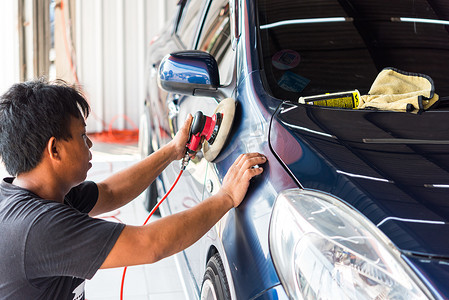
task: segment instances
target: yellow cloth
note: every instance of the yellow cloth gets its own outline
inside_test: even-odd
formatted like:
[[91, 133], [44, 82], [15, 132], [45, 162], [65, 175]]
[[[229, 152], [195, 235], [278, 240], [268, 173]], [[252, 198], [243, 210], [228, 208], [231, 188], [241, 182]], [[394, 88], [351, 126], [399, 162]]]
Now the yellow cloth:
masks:
[[415, 73], [408, 73], [392, 68], [386, 68], [379, 73], [372, 85], [368, 95], [362, 95], [358, 108], [373, 108], [381, 110], [400, 110], [404, 111], [425, 109], [429, 108], [438, 101], [439, 97], [434, 91], [433, 81], [429, 76]]

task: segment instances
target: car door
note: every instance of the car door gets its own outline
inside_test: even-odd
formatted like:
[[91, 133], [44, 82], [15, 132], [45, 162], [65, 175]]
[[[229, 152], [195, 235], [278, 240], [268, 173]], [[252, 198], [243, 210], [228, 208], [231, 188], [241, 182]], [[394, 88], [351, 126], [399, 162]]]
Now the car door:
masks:
[[[147, 55], [148, 66], [147, 71], [147, 78], [146, 97], [144, 111], [144, 116], [141, 121], [141, 135], [146, 135], [140, 139], [142, 152], [145, 156], [155, 151], [166, 144], [171, 140], [177, 129], [173, 126], [177, 119], [178, 105], [181, 96], [177, 94], [171, 94], [158, 87], [157, 74], [160, 63], [164, 56], [170, 53], [187, 49], [191, 49], [197, 39], [198, 29], [201, 23], [202, 17], [206, 10], [209, 0], [181, 0], [178, 5], [178, 11], [174, 18], [172, 27], [162, 33], [159, 37], [152, 42]], [[162, 174], [156, 182], [159, 198], [163, 195], [164, 191], [166, 185], [170, 185], [176, 177], [178, 171], [167, 167], [167, 171]], [[168, 202], [162, 206], [162, 211], [167, 210], [165, 214], [169, 213], [171, 203]]]
[[[225, 88], [221, 89], [223, 93], [216, 97], [181, 96], [178, 100], [177, 107], [177, 117], [176, 124], [178, 129], [183, 123], [189, 114], [194, 115], [197, 111], [201, 111], [208, 116], [212, 116], [216, 107], [221, 100], [227, 97], [231, 97], [233, 92], [233, 79], [235, 60], [235, 56], [231, 46], [230, 35], [229, 12], [229, 5], [227, 0], [223, 1], [211, 1], [206, 17], [203, 23], [204, 24], [198, 39], [197, 49], [209, 52], [216, 58], [218, 64], [220, 75], [220, 84]], [[205, 177], [207, 172], [211, 173], [211, 164], [204, 159], [202, 153], [198, 153], [196, 158], [191, 161], [184, 172], [182, 181], [185, 187], [184, 191], [180, 197], [169, 204], [173, 213], [181, 211], [191, 207], [204, 199], [205, 193], [210, 194], [205, 188], [206, 179]], [[184, 251], [184, 256], [197, 291], [201, 286], [207, 248], [205, 244], [210, 243], [207, 239], [214, 239], [213, 233], [209, 233], [199, 241]], [[218, 191], [218, 183], [216, 182], [214, 187], [214, 191]]]
[[147, 97], [151, 99], [147, 103], [151, 112], [151, 119], [157, 140], [156, 144], [162, 146], [171, 140], [173, 131], [171, 127], [171, 120], [176, 117], [176, 106], [171, 105], [179, 100], [179, 95], [172, 95], [163, 90], [158, 87], [157, 78], [157, 71], [161, 61], [164, 56], [170, 53], [191, 48], [195, 42], [201, 18], [205, 10], [206, 4], [209, 0], [183, 0], [179, 2], [179, 11], [175, 17], [173, 29], [165, 33], [151, 45], [148, 55], [149, 67], [148, 92]]

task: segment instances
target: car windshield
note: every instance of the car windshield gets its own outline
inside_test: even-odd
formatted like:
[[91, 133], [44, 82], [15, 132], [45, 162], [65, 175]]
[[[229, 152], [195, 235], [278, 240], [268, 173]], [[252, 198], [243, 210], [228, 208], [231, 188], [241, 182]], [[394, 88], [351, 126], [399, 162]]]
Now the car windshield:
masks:
[[258, 0], [258, 15], [261, 50], [261, 61], [267, 89], [274, 97], [295, 101], [298, 97], [353, 90], [358, 89], [362, 95], [367, 94], [375, 78], [382, 69], [390, 67], [404, 71], [428, 75], [433, 79], [436, 92], [442, 100], [439, 107], [443, 107], [449, 97], [449, 26], [449, 2], [445, 0], [321, 0]]

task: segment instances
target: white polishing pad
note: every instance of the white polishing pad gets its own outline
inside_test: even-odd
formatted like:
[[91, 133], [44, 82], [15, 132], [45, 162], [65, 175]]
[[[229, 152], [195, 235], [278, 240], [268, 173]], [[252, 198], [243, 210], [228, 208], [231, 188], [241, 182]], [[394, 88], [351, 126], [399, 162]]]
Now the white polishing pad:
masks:
[[235, 101], [231, 98], [226, 98], [219, 103], [214, 112], [222, 114], [222, 120], [219, 128], [218, 133], [212, 145], [210, 145], [206, 140], [203, 144], [202, 150], [207, 161], [213, 161], [218, 155], [222, 149], [226, 141], [231, 129], [234, 118], [236, 105]]

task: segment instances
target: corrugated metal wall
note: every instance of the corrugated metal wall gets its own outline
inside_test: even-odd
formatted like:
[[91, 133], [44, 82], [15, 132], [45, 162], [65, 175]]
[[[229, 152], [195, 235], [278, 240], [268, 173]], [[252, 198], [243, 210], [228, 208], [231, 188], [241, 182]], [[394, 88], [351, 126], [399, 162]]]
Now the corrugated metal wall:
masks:
[[116, 129], [132, 129], [137, 126], [143, 105], [145, 80], [145, 62], [146, 50], [151, 40], [161, 29], [174, 12], [176, 5], [176, 1], [144, 0], [77, 0], [76, 13], [76, 62], [79, 81], [83, 86], [91, 104], [92, 110], [92, 115], [88, 121], [88, 131], [100, 132], [106, 129], [110, 125]]
[[[144, 98], [146, 49], [152, 39], [172, 16], [176, 8], [177, 0], [53, 0], [0, 0], [0, 93], [5, 92], [13, 83], [45, 75], [51, 79], [55, 76], [74, 83], [77, 77], [92, 107], [92, 113], [87, 122], [89, 132], [100, 132], [108, 129], [111, 124], [114, 129], [132, 129], [138, 125]], [[51, 51], [45, 46], [49, 44], [41, 41], [42, 37], [48, 39], [48, 34], [41, 22], [43, 18], [47, 19], [52, 7], [54, 7], [55, 34], [55, 57], [56, 67], [35, 65], [42, 60], [48, 60]]]

